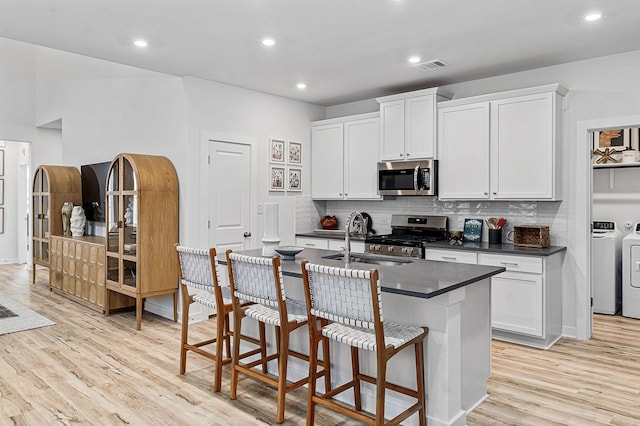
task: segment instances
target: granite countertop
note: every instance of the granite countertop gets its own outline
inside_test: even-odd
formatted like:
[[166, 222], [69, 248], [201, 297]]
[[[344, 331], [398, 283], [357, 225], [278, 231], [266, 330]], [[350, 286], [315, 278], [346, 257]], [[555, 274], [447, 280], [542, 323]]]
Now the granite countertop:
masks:
[[536, 256], [549, 256], [566, 250], [566, 247], [562, 246], [552, 246], [545, 248], [538, 248], [514, 246], [513, 244], [490, 244], [487, 242], [474, 243], [466, 242], [461, 245], [452, 245], [447, 241], [440, 241], [430, 243], [425, 246], [426, 249], [466, 250], [471, 251], [505, 254], [510, 254]]
[[[350, 264], [350, 268], [367, 270], [376, 268], [379, 272], [382, 291], [414, 297], [425, 298], [431, 298], [490, 277], [505, 271], [505, 267], [499, 267], [431, 261], [420, 259], [412, 259], [412, 262], [396, 266], [388, 266], [354, 262]], [[300, 262], [305, 259], [313, 263], [336, 267], [346, 267], [342, 260], [328, 259], [324, 257], [341, 253], [337, 251], [306, 248], [293, 259], [281, 261], [283, 275], [293, 277], [302, 278]], [[252, 256], [262, 256], [262, 248], [237, 252]], [[217, 259], [222, 264], [226, 264], [225, 253], [219, 253]], [[374, 257], [398, 260], [398, 258], [374, 255]]]

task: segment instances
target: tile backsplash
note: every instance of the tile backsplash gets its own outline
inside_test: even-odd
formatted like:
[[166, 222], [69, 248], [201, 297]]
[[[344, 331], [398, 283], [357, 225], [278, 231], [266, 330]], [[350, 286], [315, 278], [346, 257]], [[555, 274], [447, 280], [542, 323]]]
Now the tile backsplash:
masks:
[[[319, 216], [325, 214], [338, 216], [339, 226], [343, 226], [350, 213], [355, 210], [369, 213], [373, 220], [373, 228], [380, 234], [391, 232], [390, 223], [392, 214], [422, 214], [447, 216], [449, 220], [449, 231], [463, 230], [465, 218], [475, 218], [504, 217], [507, 221], [504, 230], [504, 239], [514, 225], [546, 225], [550, 227], [551, 244], [563, 246], [567, 245], [567, 229], [566, 208], [562, 202], [529, 202], [507, 201], [441, 201], [428, 197], [402, 197], [379, 201], [331, 201], [313, 202], [309, 198], [300, 203], [307, 207], [299, 208], [296, 202], [296, 232], [305, 232], [318, 228]], [[485, 223], [483, 230], [483, 242], [488, 240], [488, 229]]]

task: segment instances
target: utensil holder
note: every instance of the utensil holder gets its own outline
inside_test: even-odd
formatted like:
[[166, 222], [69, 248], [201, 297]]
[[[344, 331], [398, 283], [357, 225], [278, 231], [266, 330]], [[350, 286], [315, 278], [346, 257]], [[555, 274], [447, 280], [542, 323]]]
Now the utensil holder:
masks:
[[502, 244], [502, 229], [488, 229], [489, 245]]

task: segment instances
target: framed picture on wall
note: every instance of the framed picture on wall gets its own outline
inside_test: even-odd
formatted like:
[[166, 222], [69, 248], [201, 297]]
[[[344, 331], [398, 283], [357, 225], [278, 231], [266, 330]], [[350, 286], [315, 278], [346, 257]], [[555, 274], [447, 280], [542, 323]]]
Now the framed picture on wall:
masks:
[[285, 191], [285, 168], [280, 166], [270, 166], [270, 191]]
[[5, 151], [4, 150], [0, 150], [0, 176], [4, 176], [4, 155]]
[[293, 164], [302, 164], [302, 144], [298, 142], [288, 141], [288, 163]]
[[631, 139], [630, 134], [632, 129], [609, 129], [611, 130], [594, 131], [593, 150], [600, 149], [602, 150], [608, 148], [617, 151], [623, 151], [631, 148]]
[[285, 163], [285, 141], [280, 139], [275, 139], [271, 138], [270, 141], [270, 162], [279, 163]]
[[301, 191], [302, 189], [301, 185], [302, 185], [302, 168], [288, 168], [288, 181], [287, 179], [288, 184], [287, 189], [289, 191]]

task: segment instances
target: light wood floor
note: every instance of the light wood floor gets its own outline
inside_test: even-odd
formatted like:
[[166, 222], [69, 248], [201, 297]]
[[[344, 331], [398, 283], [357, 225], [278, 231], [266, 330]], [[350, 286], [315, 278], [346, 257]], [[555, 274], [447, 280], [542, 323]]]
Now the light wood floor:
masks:
[[[30, 274], [24, 265], [1, 265], [0, 270], [0, 293], [6, 295], [55, 321], [55, 326], [0, 336], [0, 425], [83, 424], [116, 425], [184, 424], [197, 425], [275, 425], [275, 390], [248, 379], [241, 379], [239, 397], [234, 402], [228, 399], [229, 373], [223, 375], [223, 392], [212, 394], [213, 369], [209, 361], [194, 355], [189, 355], [186, 375], [178, 375], [179, 325], [145, 312], [142, 331], [135, 332], [135, 316], [133, 312], [124, 312], [107, 317], [48, 291], [47, 269], [39, 269], [35, 286], [30, 284]], [[493, 375], [489, 383], [489, 398], [472, 413], [468, 420], [468, 425], [586, 425], [595, 424], [640, 425], [640, 321], [608, 316], [596, 316], [593, 339], [587, 342], [563, 339], [547, 352], [499, 342], [493, 342]], [[306, 390], [299, 389], [288, 396], [285, 425], [305, 424]], [[318, 425], [351, 425], [355, 423], [318, 407], [316, 419]], [[212, 323], [198, 323], [190, 328], [195, 338], [205, 336]]]

